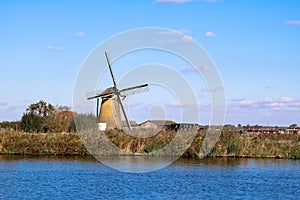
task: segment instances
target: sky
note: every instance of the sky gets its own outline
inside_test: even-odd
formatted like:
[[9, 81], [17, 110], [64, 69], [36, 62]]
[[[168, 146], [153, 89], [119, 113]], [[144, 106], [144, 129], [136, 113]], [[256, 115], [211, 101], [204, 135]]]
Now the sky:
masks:
[[[0, 5], [0, 59], [0, 121], [20, 120], [27, 106], [40, 100], [44, 100], [54, 105], [66, 105], [72, 107], [72, 101], [75, 81], [83, 62], [94, 48], [108, 38], [121, 32], [133, 29], [147, 27], [159, 27], [176, 30], [185, 34], [202, 46], [213, 61], [222, 79], [226, 96], [226, 111], [225, 124], [242, 124], [281, 125], [286, 126], [293, 123], [300, 124], [300, 38], [300, 2], [296, 0], [242, 0], [136, 0], [126, 1], [122, 0], [102, 1], [91, 0], [87, 1], [47, 0], [43, 1], [31, 0], [24, 1], [18, 0], [1, 0]], [[112, 64], [118, 80], [138, 64], [145, 62], [162, 62], [168, 64], [184, 77], [189, 80], [203, 109], [201, 110], [203, 118], [199, 123], [208, 123], [210, 97], [203, 81], [190, 70], [188, 64], [181, 60], [159, 52], [146, 51], [126, 56]], [[167, 92], [153, 86], [154, 93], [142, 94], [130, 98], [132, 104], [143, 101], [146, 111], [131, 111], [131, 118], [142, 121], [152, 117], [165, 117], [176, 120], [178, 111], [168, 110], [175, 104], [173, 98]], [[99, 81], [97, 89], [104, 89], [109, 86], [109, 81]], [[158, 95], [164, 98], [153, 98]]]

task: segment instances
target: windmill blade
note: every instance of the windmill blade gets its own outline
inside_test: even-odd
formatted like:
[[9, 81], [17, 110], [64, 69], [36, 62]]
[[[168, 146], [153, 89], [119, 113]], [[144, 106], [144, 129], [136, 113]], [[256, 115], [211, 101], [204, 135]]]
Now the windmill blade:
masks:
[[122, 92], [130, 90], [139, 89], [144, 89], [142, 90], [148, 89], [148, 84], [144, 84], [136, 86], [135, 86], [122, 89], [122, 90], [119, 91]]
[[127, 97], [127, 96], [136, 94], [145, 92], [149, 91], [149, 89], [148, 84], [142, 84], [144, 85], [140, 85], [126, 88], [119, 91], [121, 96], [123, 97]]
[[96, 111], [96, 115], [98, 119], [99, 115], [99, 98], [97, 98], [97, 103], [96, 108], [97, 110]]
[[111, 96], [115, 93], [113, 92], [103, 94], [95, 92], [92, 93], [94, 94], [88, 94], [87, 100], [91, 100], [97, 98], [103, 98]]
[[130, 122], [126, 114], [125, 109], [123, 105], [122, 100], [119, 94], [120, 93], [116, 93], [118, 104], [119, 102], [122, 112], [123, 112], [126, 123], [130, 131], [132, 129], [131, 126]]
[[111, 87], [109, 88], [108, 88], [104, 90], [100, 91], [92, 92], [87, 93], [87, 99], [90, 100], [96, 98], [101, 98], [99, 97], [103, 98], [111, 96], [114, 94], [113, 88]]
[[108, 56], [108, 54], [106, 51], [105, 54], [106, 59], [109, 69], [113, 82], [115, 90], [116, 89], [117, 91], [117, 87], [116, 83], [112, 69]]

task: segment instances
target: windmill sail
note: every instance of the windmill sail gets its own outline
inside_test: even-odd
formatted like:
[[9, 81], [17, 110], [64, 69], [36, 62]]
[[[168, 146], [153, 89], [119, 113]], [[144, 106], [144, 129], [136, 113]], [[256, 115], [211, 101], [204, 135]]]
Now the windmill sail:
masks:
[[105, 54], [106, 59], [109, 69], [113, 82], [115, 90], [116, 89], [117, 89], [116, 81], [115, 80], [111, 65], [108, 57], [108, 53], [106, 51]]
[[96, 98], [103, 98], [108, 97], [114, 95], [114, 93], [112, 89], [113, 88], [108, 88], [102, 91], [91, 92], [87, 93], [87, 100], [90, 100]]
[[[122, 100], [122, 98], [124, 98], [127, 96], [143, 92], [148, 91], [148, 84], [144, 84], [131, 87], [125, 88], [121, 90], [118, 90], [116, 81], [113, 72], [112, 67], [109, 60], [107, 51], [106, 53], [105, 51], [105, 56], [108, 66], [109, 70], [113, 83], [113, 87], [108, 88], [103, 91], [98, 91], [90, 93], [87, 94], [87, 100], [96, 99], [97, 99], [97, 115], [98, 117], [99, 105], [99, 98], [102, 98], [101, 109], [106, 108], [107, 110], [107, 105], [103, 107], [102, 105], [106, 102], [112, 101], [116, 102], [120, 106], [125, 119], [127, 125], [129, 129], [131, 129], [131, 125], [126, 113], [125, 110]], [[101, 110], [99, 119], [101, 120], [101, 117], [106, 116], [107, 118], [107, 115], [101, 115]], [[111, 108], [111, 103], [109, 103], [109, 104], [110, 109], [119, 110], [117, 109]], [[121, 122], [121, 118], [117, 121]], [[120, 113], [120, 109], [119, 111], [115, 111], [119, 113]], [[110, 113], [111, 111], [107, 112]], [[117, 98], [112, 98], [115, 97]]]
[[125, 97], [136, 94], [145, 92], [149, 90], [148, 85], [149, 84], [144, 84], [142, 85], [131, 87], [126, 88], [119, 91], [121, 96], [124, 97]]

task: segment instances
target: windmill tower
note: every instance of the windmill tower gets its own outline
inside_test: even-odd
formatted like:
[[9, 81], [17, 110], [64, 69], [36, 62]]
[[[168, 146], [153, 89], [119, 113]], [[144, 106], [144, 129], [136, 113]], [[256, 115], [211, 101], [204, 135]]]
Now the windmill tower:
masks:
[[[107, 52], [105, 52], [105, 56], [113, 83], [113, 86], [108, 88], [101, 92], [97, 92], [93, 95], [88, 97], [87, 100], [96, 99], [97, 101], [97, 105], [96, 110], [97, 116], [99, 120], [99, 126], [100, 130], [112, 129], [117, 128], [122, 128], [121, 113], [120, 111], [122, 111], [127, 125], [129, 129], [131, 129], [131, 125], [124, 108], [122, 100], [124, 100], [127, 96], [143, 92], [148, 90], [148, 84], [144, 84], [126, 88], [119, 90], [116, 83], [110, 62], [108, 58]], [[99, 98], [102, 98], [100, 109], [100, 115], [99, 112]]]

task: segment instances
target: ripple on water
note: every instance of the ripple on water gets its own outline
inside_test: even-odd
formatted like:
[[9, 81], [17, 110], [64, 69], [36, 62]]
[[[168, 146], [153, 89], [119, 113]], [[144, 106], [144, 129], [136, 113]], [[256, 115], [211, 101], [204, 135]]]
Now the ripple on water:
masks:
[[276, 199], [299, 199], [298, 191], [300, 190], [300, 160], [292, 160], [254, 159], [217, 159], [189, 160], [183, 159], [166, 168], [152, 172], [139, 174], [123, 173], [109, 168], [91, 158], [73, 157], [50, 157], [46, 158], [17, 156], [13, 157], [0, 156], [0, 199], [80, 199], [198, 199]]

